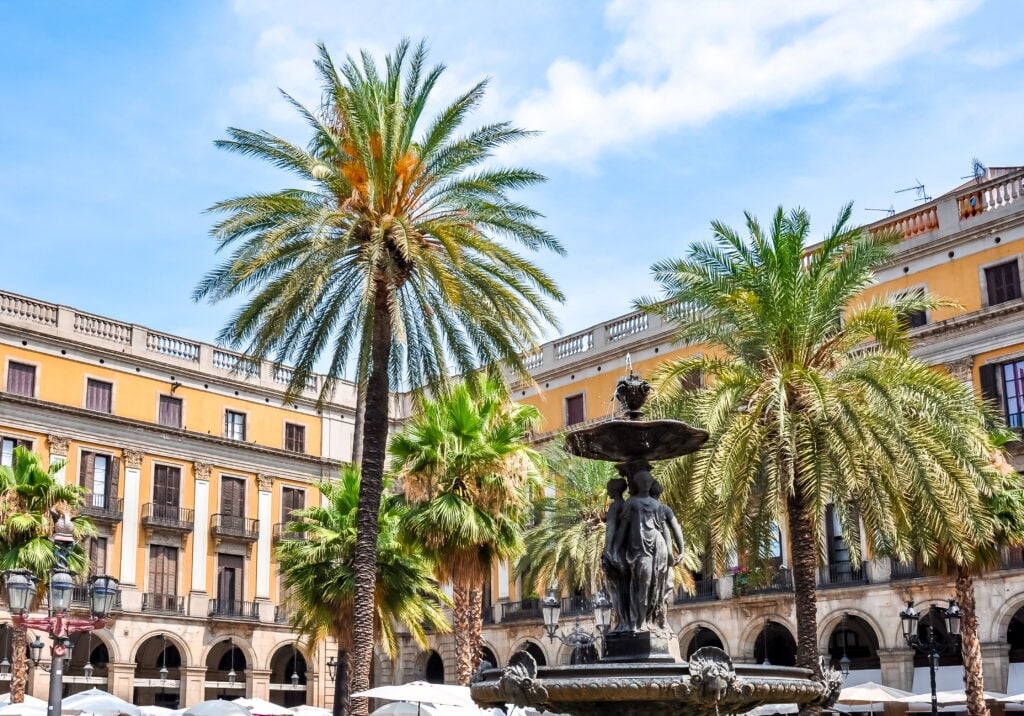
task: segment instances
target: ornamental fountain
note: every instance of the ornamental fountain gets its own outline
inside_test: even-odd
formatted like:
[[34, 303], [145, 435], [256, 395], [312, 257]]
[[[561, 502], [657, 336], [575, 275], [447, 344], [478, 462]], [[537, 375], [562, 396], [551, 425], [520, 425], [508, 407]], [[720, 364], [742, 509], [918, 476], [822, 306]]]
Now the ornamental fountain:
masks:
[[603, 656], [595, 663], [540, 667], [526, 651], [515, 655], [503, 670], [484, 662], [471, 683], [472, 698], [481, 706], [503, 708], [506, 704], [580, 716], [698, 716], [714, 713], [743, 713], [763, 704], [812, 704], [831, 707], [841, 690], [842, 676], [823, 660], [819, 679], [808, 669], [767, 665], [734, 664], [726, 652], [716, 647], [701, 647], [686, 661], [679, 656], [678, 644], [666, 617], [672, 569], [682, 556], [683, 535], [673, 511], [659, 500], [661, 487], [651, 474], [651, 461], [673, 459], [699, 450], [709, 434], [672, 419], [644, 420], [642, 408], [651, 386], [631, 372], [617, 384], [615, 396], [626, 416], [570, 432], [565, 438], [566, 451], [580, 457], [614, 462], [621, 477], [607, 483], [611, 501], [606, 518], [606, 546], [601, 562], [615, 625], [603, 635]]

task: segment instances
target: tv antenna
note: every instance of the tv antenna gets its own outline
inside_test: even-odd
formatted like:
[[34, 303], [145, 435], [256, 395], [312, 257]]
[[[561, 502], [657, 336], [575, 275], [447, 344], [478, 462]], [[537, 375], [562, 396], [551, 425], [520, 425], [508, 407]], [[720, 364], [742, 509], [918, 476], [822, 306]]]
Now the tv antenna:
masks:
[[986, 166], [976, 157], [972, 157], [972, 172], [968, 175], [960, 178], [963, 179], [974, 179], [976, 183], [981, 183], [985, 180], [988, 171]]
[[891, 204], [889, 208], [885, 209], [875, 208], [865, 208], [866, 211], [881, 212], [885, 213], [889, 216], [893, 216], [896, 212], [894, 205]]
[[916, 195], [915, 201], [931, 201], [933, 197], [927, 195], [925, 187], [920, 181], [921, 180], [915, 178], [916, 185], [895, 191], [895, 193], [901, 193], [909, 191], [914, 191]]

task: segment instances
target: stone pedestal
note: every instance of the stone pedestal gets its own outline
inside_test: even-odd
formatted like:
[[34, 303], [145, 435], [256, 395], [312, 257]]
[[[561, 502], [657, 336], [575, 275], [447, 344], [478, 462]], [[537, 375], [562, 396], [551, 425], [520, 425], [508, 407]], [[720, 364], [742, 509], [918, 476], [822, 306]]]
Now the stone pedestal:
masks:
[[671, 653], [671, 643], [676, 641], [670, 633], [632, 632], [610, 632], [605, 637], [603, 662], [627, 662], [631, 663], [648, 662], [663, 662], [672, 663], [676, 661], [676, 657]]

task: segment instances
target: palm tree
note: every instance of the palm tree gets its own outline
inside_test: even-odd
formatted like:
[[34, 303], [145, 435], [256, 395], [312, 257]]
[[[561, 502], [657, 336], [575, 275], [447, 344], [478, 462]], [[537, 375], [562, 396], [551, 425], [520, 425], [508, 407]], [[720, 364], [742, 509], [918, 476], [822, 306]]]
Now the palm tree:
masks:
[[[380, 69], [368, 53], [337, 66], [321, 44], [316, 65], [323, 88], [323, 105], [312, 112], [285, 94], [313, 131], [306, 149], [271, 134], [231, 128], [217, 147], [263, 160], [292, 173], [301, 187], [228, 199], [210, 209], [225, 216], [212, 229], [221, 250], [231, 248], [231, 255], [200, 282], [193, 297], [215, 302], [244, 295], [244, 303], [219, 335], [221, 340], [255, 355], [295, 361], [288, 391], [300, 392], [321, 358], [328, 364], [320, 398], [326, 401], [342, 371], [352, 367], [365, 396], [361, 459], [362, 477], [355, 569], [357, 606], [373, 603], [375, 545], [388, 427], [390, 386], [436, 384], [452, 369], [459, 374], [501, 362], [526, 376], [521, 356], [533, 348], [538, 327], [555, 321], [547, 302], [563, 296], [545, 272], [513, 248], [563, 250], [553, 237], [536, 225], [540, 214], [510, 196], [513, 191], [543, 182], [543, 176], [527, 169], [498, 167], [488, 162], [497, 148], [517, 142], [529, 134], [503, 121], [456, 134], [483, 97], [487, 82], [479, 82], [427, 121], [423, 114], [444, 66], [428, 67], [424, 43], [412, 51], [403, 40]], [[372, 610], [360, 607], [355, 612], [354, 688], [367, 687], [372, 649]]]
[[605, 545], [605, 520], [608, 504], [606, 486], [609, 480], [617, 478], [617, 473], [611, 463], [574, 457], [559, 447], [546, 450], [543, 455], [548, 481], [556, 489], [556, 496], [539, 499], [537, 506], [542, 516], [538, 523], [526, 532], [524, 543], [525, 550], [516, 567], [516, 573], [533, 591], [542, 594], [552, 585], [560, 584], [575, 592], [596, 593], [603, 581], [601, 558]]
[[456, 676], [459, 684], [467, 685], [480, 657], [482, 589], [496, 561], [518, 557], [523, 548], [522, 527], [531, 513], [532, 501], [541, 486], [536, 453], [523, 441], [540, 417], [535, 407], [510, 403], [506, 386], [489, 377], [476, 376], [454, 385], [434, 399], [424, 399], [417, 413], [391, 441], [392, 468], [412, 508], [403, 526], [412, 540], [422, 545], [435, 562], [438, 580], [451, 580], [453, 591], [453, 624], [456, 642]]
[[[40, 457], [23, 446], [14, 448], [11, 466], [0, 466], [0, 570], [27, 569], [39, 579], [38, 589], [33, 608], [40, 604], [48, 583], [49, 570], [57, 565], [57, 547], [51, 539], [55, 514], [67, 512], [73, 514], [84, 504], [86, 491], [78, 485], [61, 483], [57, 476], [64, 462], [54, 462], [44, 470]], [[27, 629], [23, 626], [14, 626], [12, 634], [12, 667], [10, 691], [12, 703], [23, 703], [27, 681]], [[77, 542], [68, 555], [68, 568], [80, 575], [89, 572], [88, 556]], [[76, 540], [95, 535], [95, 529], [87, 517], [73, 516], [72, 523]]]
[[[773, 522], [787, 527], [792, 551], [798, 637], [797, 665], [819, 672], [816, 621], [816, 584], [820, 528], [827, 506], [832, 505], [853, 555], [860, 555], [860, 521], [871, 547], [909, 556], [911, 524], [919, 524], [933, 539], [922, 546], [926, 553], [944, 544], [956, 558], [968, 554], [970, 546], [991, 538], [992, 526], [983, 509], [982, 496], [996, 483], [982, 406], [970, 388], [910, 357], [902, 318], [910, 312], [947, 304], [921, 295], [867, 299], [861, 294], [873, 282], [873, 271], [889, 261], [899, 236], [849, 227], [849, 204], [819, 245], [807, 247], [810, 221], [804, 210], [777, 211], [767, 229], [747, 214], [747, 239], [720, 223], [713, 224], [714, 242], [693, 245], [686, 259], [660, 261], [653, 268], [667, 300], [642, 299], [637, 304], [677, 322], [679, 340], [708, 346], [704, 356], [668, 362], [654, 375], [662, 409], [703, 426], [712, 435], [704, 449], [667, 467], [662, 476], [678, 510], [710, 522], [715, 562], [723, 567], [727, 556], [754, 533], [762, 544]], [[693, 388], [693, 369], [708, 377], [705, 388]]]
[[[337, 641], [340, 655], [352, 650], [355, 583], [353, 566], [357, 536], [357, 514], [360, 483], [358, 467], [346, 466], [337, 482], [320, 482], [316, 485], [324, 498], [321, 505], [294, 511], [288, 529], [296, 538], [282, 540], [276, 549], [288, 603], [293, 609], [291, 623], [312, 647], [329, 635]], [[384, 494], [380, 511], [374, 615], [374, 638], [392, 660], [397, 655], [397, 641], [394, 628], [396, 622], [404, 625], [417, 643], [426, 648], [426, 629], [446, 632], [450, 628], [440, 607], [448, 600], [432, 578], [432, 565], [420, 549], [402, 538], [400, 526], [408, 511], [395, 495]]]

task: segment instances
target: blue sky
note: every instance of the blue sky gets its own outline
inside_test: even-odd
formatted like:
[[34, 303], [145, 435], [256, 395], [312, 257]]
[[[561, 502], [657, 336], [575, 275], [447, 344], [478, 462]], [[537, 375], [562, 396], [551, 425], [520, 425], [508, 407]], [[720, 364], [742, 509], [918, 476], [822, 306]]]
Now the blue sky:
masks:
[[215, 259], [205, 207], [231, 195], [283, 186], [287, 178], [270, 169], [214, 149], [226, 126], [268, 130], [302, 143], [303, 127], [275, 90], [278, 86], [312, 104], [319, 99], [312, 68], [315, 41], [323, 40], [337, 57], [361, 47], [382, 54], [404, 36], [428, 38], [434, 58], [450, 67], [438, 91], [449, 96], [488, 75], [492, 90], [476, 122], [508, 118], [545, 133], [503, 158], [540, 169], [550, 181], [525, 197], [547, 215], [545, 224], [568, 248], [568, 258], [541, 257], [568, 295], [559, 312], [566, 333], [627, 311], [634, 297], [655, 291], [648, 268], [656, 259], [683, 254], [688, 243], [707, 237], [711, 219], [739, 223], [744, 209], [765, 217], [777, 204], [806, 206], [822, 232], [842, 203], [853, 199], [860, 222], [880, 217], [865, 208], [910, 207], [913, 193], [893, 193], [920, 180], [934, 196], [960, 183], [974, 155], [992, 166], [1024, 164], [1023, 6], [1011, 0], [983, 2], [848, 0], [800, 2], [661, 0], [458, 2], [214, 0], [86, 3], [7, 0], [1, 7], [0, 224], [5, 289], [211, 341], [231, 308], [193, 304], [190, 290]]

